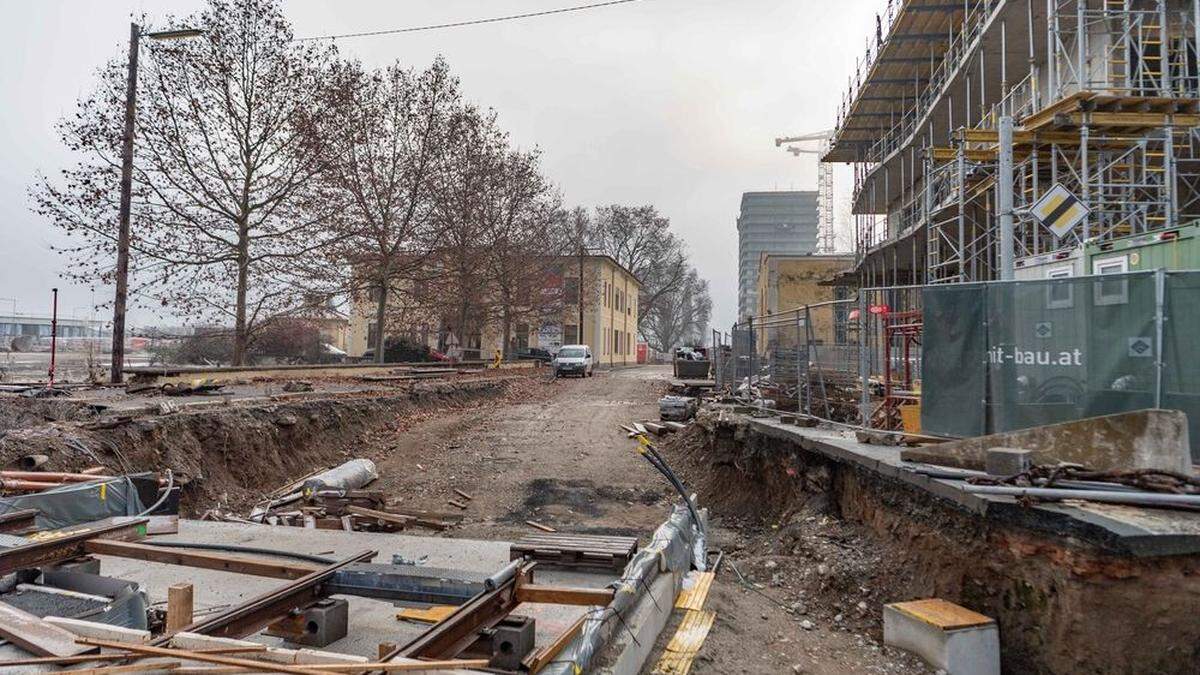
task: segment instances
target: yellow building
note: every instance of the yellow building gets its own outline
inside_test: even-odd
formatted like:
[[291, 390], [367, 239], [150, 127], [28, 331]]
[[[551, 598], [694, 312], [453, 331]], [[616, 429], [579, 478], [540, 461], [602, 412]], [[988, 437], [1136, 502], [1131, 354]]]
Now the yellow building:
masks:
[[[853, 256], [814, 254], [778, 254], [762, 253], [758, 272], [756, 316], [761, 320], [805, 306], [848, 297], [849, 288], [833, 283], [837, 274], [855, 264]], [[842, 315], [825, 308], [811, 311], [808, 317], [812, 337], [819, 342], [834, 342], [835, 318]], [[780, 327], [774, 329], [770, 335], [760, 336], [759, 343], [762, 349], [768, 349], [772, 339], [792, 344], [799, 337], [799, 328]]]
[[[610, 257], [601, 255], [564, 256], [555, 274], [548, 275], [547, 285], [562, 290], [563, 308], [562, 317], [544, 321], [539, 327], [520, 320], [513, 325], [510, 351], [517, 352], [527, 348], [539, 348], [554, 352], [564, 344], [589, 344], [598, 365], [623, 365], [636, 363], [638, 300], [641, 283], [627, 270]], [[494, 321], [484, 325], [478, 333], [467, 336], [464, 343], [461, 337], [443, 334], [438, 318], [426, 310], [405, 308], [403, 299], [397, 297], [391, 304], [389, 334], [406, 337], [413, 342], [447, 350], [447, 343], [452, 343], [464, 359], [488, 359], [503, 346], [503, 328]], [[373, 346], [376, 333], [374, 296], [369, 296], [354, 304], [350, 320], [350, 356], [360, 357]], [[583, 290], [581, 303], [580, 284], [581, 278]]]
[[[586, 344], [590, 346], [597, 363], [601, 365], [624, 365], [636, 363], [638, 304], [641, 283], [635, 276], [609, 256], [603, 255], [564, 257], [562, 270], [565, 304], [564, 315], [560, 325], [546, 324], [538, 334], [538, 346], [552, 351], [563, 344]], [[581, 278], [583, 285], [582, 301], [580, 300], [579, 285]]]

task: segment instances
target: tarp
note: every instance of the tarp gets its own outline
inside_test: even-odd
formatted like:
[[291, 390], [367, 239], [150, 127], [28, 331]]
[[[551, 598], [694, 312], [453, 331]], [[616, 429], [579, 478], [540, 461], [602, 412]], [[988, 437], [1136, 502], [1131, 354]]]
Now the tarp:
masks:
[[[1193, 456], [1200, 457], [1200, 364], [1200, 319], [1195, 309], [1200, 301], [1200, 272], [1163, 272], [1161, 289], [1156, 271], [1042, 280], [930, 286], [923, 291], [924, 316], [922, 382], [922, 429], [930, 434], [975, 436], [1152, 407], [1176, 408], [1188, 413]], [[1162, 302], [1162, 380], [1158, 375], [1159, 300]]]
[[149, 475], [145, 477], [120, 477], [83, 483], [70, 484], [41, 492], [0, 498], [0, 513], [32, 508], [40, 511], [34, 523], [41, 529], [57, 529], [116, 516], [136, 516], [146, 508], [139, 495], [137, 482], [144, 480], [154, 480], [157, 489], [157, 478]]

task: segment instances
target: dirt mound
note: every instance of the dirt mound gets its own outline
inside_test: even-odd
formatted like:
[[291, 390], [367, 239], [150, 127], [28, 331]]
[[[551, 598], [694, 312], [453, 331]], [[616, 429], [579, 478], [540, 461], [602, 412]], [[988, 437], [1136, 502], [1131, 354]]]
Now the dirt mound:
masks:
[[742, 519], [758, 524], [777, 524], [799, 510], [823, 512], [828, 503], [827, 495], [831, 482], [830, 465], [815, 455], [804, 457], [791, 453], [781, 453], [772, 444], [754, 441], [757, 437], [744, 437], [736, 426], [712, 425], [702, 421], [661, 440], [658, 447], [687, 486], [701, 495], [701, 503], [724, 517]]
[[84, 402], [75, 400], [29, 398], [17, 396], [5, 396], [0, 401], [0, 436], [13, 430], [43, 425], [49, 422], [89, 420], [97, 416], [95, 409]]
[[12, 430], [0, 438], [0, 465], [32, 452], [50, 456], [46, 469], [72, 471], [100, 464], [124, 472], [171, 469], [184, 487], [182, 503], [184, 514], [195, 516], [212, 507], [240, 510], [261, 499], [263, 493], [290, 480], [353, 457], [376, 458], [387, 451], [369, 442], [373, 430], [381, 426], [402, 427], [412, 418], [434, 411], [461, 408], [510, 396], [521, 397], [523, 376], [414, 384], [394, 393], [373, 393], [296, 399], [275, 403], [217, 406], [168, 414], [126, 419], [54, 422]]

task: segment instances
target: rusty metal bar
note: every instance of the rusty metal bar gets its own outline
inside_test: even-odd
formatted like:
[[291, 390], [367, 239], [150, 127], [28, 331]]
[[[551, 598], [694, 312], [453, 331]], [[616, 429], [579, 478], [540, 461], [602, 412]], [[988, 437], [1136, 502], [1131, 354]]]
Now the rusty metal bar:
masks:
[[8, 574], [17, 570], [47, 566], [86, 554], [86, 541], [97, 538], [102, 538], [124, 541], [136, 540], [145, 537], [147, 519], [140, 518], [126, 522], [114, 523], [104, 521], [82, 526], [65, 528], [41, 534], [43, 538], [37, 541], [0, 552], [0, 575]]
[[531, 582], [535, 562], [530, 561], [523, 564], [514, 576], [510, 577], [491, 590], [484, 590], [443, 620], [405, 645], [391, 651], [381, 661], [387, 662], [397, 657], [418, 658], [454, 658], [478, 638], [479, 631], [493, 627], [505, 618], [520, 602], [517, 591], [518, 586]]
[[[239, 638], [254, 634], [271, 623], [324, 597], [324, 586], [338, 570], [355, 563], [369, 561], [377, 555], [377, 551], [365, 550], [309, 574], [279, 588], [265, 593], [236, 606], [185, 627], [181, 631], [197, 633], [216, 637]], [[172, 633], [165, 633], [149, 644], [161, 646], [169, 643]]]

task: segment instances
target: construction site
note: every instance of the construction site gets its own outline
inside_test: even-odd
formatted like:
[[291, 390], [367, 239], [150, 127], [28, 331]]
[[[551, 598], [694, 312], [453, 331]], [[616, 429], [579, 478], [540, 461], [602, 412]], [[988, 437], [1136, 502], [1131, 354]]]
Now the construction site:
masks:
[[[463, 180], [463, 196], [431, 195], [435, 240], [352, 251], [348, 285], [279, 313], [277, 343], [306, 330], [303, 357], [265, 349], [244, 266], [236, 278], [236, 327], [126, 339], [124, 274], [140, 257], [160, 262], [135, 235], [155, 174], [133, 165], [138, 38], [209, 40], [201, 29], [132, 33], [114, 322], [18, 314], [14, 298], [0, 375], [0, 673], [1196, 673], [1200, 669], [1200, 0], [882, 0], [855, 72], [825, 131], [775, 139], [795, 155], [816, 155], [817, 191], [746, 191], [725, 285], [738, 288], [739, 318], [726, 330], [693, 311], [691, 324], [647, 343], [668, 298], [679, 313], [712, 300], [654, 206], [564, 210], [551, 182], [529, 179], [531, 215], [492, 220], [534, 222], [526, 240], [453, 230], [537, 170], [483, 120], [479, 136], [428, 151], [447, 186]], [[840, 250], [834, 204], [834, 164], [852, 165], [851, 250]], [[518, 160], [495, 185], [478, 183], [475, 149]], [[284, 22], [277, 3], [238, 4], [274, 31]], [[663, 245], [625, 256], [630, 241], [653, 233]], [[445, 114], [458, 122], [483, 119], [469, 105]], [[442, 61], [411, 81], [441, 83]], [[481, 19], [462, 26], [528, 19], [539, 13]], [[185, 282], [220, 300], [208, 277]], [[349, 187], [321, 182], [323, 200]]]

